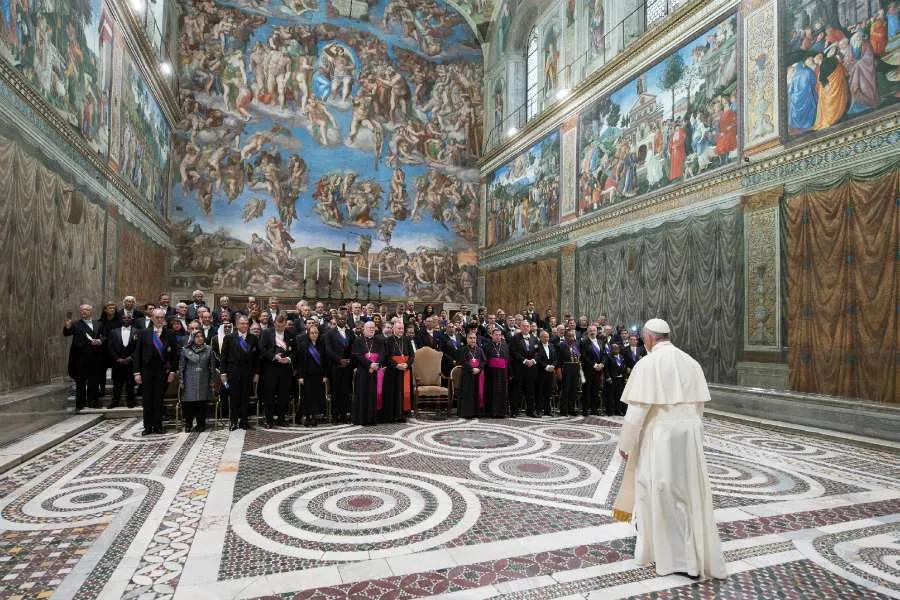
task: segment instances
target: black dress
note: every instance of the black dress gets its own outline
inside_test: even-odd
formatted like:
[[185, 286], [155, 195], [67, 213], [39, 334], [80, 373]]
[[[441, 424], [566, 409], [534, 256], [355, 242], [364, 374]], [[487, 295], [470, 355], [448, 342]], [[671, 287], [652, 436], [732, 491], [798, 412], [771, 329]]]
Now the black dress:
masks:
[[298, 419], [305, 417], [314, 417], [325, 414], [326, 409], [325, 386], [324, 380], [328, 372], [327, 358], [323, 339], [319, 337], [314, 345], [308, 339], [300, 344], [297, 349], [298, 375], [303, 381], [301, 388], [301, 396], [298, 414]]

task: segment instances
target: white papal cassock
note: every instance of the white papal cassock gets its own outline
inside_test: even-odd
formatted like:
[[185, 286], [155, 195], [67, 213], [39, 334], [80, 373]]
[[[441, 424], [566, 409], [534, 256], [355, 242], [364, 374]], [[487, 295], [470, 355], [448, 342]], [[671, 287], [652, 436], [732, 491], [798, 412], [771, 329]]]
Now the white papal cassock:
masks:
[[621, 520], [633, 519], [638, 532], [634, 559], [643, 566], [654, 562], [658, 575], [682, 572], [695, 576], [725, 578], [727, 574], [713, 512], [712, 496], [704, 454], [702, 417], [704, 404], [710, 400], [710, 393], [701, 367], [695, 360], [668, 341], [659, 340], [648, 354], [635, 365], [621, 398], [629, 406], [617, 447], [629, 455], [625, 476], [614, 509], [614, 516]]

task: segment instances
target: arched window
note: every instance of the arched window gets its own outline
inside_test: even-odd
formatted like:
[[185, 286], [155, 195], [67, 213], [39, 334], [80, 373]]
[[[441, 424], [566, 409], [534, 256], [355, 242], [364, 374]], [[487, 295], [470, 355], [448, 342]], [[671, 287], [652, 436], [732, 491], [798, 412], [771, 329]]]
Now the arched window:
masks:
[[538, 113], [538, 97], [540, 86], [538, 79], [540, 72], [538, 45], [538, 38], [536, 29], [532, 29], [527, 39], [526, 52], [526, 119], [530, 120]]

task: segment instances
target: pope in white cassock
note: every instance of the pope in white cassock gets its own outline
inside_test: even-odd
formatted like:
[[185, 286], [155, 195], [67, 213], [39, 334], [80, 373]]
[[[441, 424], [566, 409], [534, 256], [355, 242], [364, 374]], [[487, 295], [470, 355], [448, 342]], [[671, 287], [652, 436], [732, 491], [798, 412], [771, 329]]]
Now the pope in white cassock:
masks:
[[620, 454], [627, 460], [626, 472], [613, 511], [614, 518], [634, 521], [638, 532], [635, 550], [635, 561], [643, 566], [654, 563], [658, 575], [678, 573], [694, 577], [726, 578], [727, 574], [713, 512], [712, 496], [704, 454], [702, 417], [704, 404], [710, 400], [710, 394], [701, 365], [669, 341], [670, 327], [663, 319], [650, 319], [644, 326], [643, 337], [649, 354], [635, 365], [621, 398], [628, 407], [618, 446]]

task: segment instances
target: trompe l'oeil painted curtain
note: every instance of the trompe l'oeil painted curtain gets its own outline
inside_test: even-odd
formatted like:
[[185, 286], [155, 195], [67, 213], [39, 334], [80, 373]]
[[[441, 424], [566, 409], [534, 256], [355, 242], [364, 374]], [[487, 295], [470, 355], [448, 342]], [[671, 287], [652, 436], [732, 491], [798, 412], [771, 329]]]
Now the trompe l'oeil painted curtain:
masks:
[[544, 318], [547, 308], [551, 308], [558, 317], [558, 258], [546, 258], [492, 271], [487, 274], [486, 301], [488, 312], [492, 313], [498, 309], [503, 309], [509, 316], [524, 311], [529, 300], [535, 301], [535, 310]]
[[846, 178], [829, 187], [810, 186], [786, 197], [784, 205], [788, 351], [791, 387], [795, 390], [897, 403], [898, 283], [898, 250], [900, 246], [900, 166], [896, 164], [871, 176]]
[[640, 324], [653, 317], [666, 318], [673, 330], [673, 342], [699, 360], [710, 382], [734, 383], [741, 342], [743, 267], [742, 214], [738, 206], [694, 216], [607, 240], [579, 249], [577, 257], [576, 287], [578, 312], [593, 319], [603, 312], [613, 324]]

